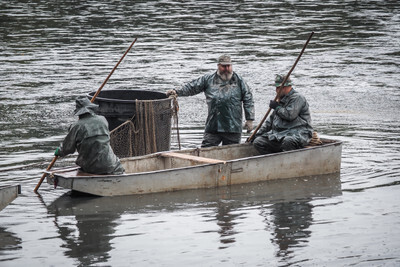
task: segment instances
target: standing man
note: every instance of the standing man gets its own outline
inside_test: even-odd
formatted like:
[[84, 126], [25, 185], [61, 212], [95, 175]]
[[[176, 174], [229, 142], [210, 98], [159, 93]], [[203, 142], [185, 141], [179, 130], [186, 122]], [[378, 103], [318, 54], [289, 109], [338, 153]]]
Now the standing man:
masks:
[[311, 125], [311, 117], [308, 103], [304, 96], [292, 88], [292, 83], [290, 79], [288, 79], [279, 92], [279, 88], [286, 76], [277, 75], [275, 81], [276, 91], [278, 95], [279, 102], [271, 100], [269, 107], [274, 110], [272, 114], [258, 132], [253, 143], [254, 147], [262, 154], [266, 154], [292, 150], [302, 148], [309, 143], [312, 137], [313, 129]]
[[222, 141], [222, 145], [236, 144], [240, 143], [242, 130], [243, 108], [246, 121], [243, 127], [249, 132], [253, 129], [254, 111], [254, 103], [252, 93], [249, 87], [241, 77], [237, 73], [233, 72], [232, 63], [230, 56], [223, 55], [218, 58], [218, 70], [212, 74], [205, 75], [186, 84], [180, 90], [167, 90], [167, 96], [173, 95], [178, 96], [191, 96], [204, 92], [208, 107], [208, 116], [206, 122], [204, 135], [201, 147], [218, 146]]
[[79, 116], [79, 120], [70, 126], [68, 135], [65, 138], [61, 147], [57, 148], [55, 152], [55, 156], [65, 156], [69, 154], [72, 154], [77, 150], [79, 154], [75, 163], [82, 168], [80, 169], [84, 172], [95, 174], [121, 174], [125, 171], [118, 158], [114, 153], [110, 145], [110, 140], [107, 120], [102, 116], [96, 115], [95, 110], [99, 107], [92, 103], [85, 97], [79, 97], [76, 101], [75, 115]]

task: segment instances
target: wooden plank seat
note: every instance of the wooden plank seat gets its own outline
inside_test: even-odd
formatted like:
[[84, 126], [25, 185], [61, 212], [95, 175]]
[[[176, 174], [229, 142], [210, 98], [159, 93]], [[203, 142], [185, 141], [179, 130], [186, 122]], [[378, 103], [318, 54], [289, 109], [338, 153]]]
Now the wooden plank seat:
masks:
[[177, 158], [181, 159], [188, 160], [195, 162], [202, 163], [207, 163], [212, 164], [219, 163], [226, 164], [226, 161], [215, 159], [208, 158], [190, 155], [181, 153], [171, 152], [168, 152], [164, 153], [159, 154], [163, 157], [173, 158]]

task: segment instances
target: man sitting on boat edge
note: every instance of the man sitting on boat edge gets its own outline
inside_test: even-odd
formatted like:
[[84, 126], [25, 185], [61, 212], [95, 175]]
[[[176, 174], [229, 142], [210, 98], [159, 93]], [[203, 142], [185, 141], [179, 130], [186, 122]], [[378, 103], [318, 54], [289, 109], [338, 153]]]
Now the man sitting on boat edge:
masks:
[[292, 83], [290, 79], [288, 79], [279, 92], [279, 88], [286, 76], [281, 75], [277, 75], [275, 79], [275, 85], [278, 96], [279, 102], [272, 100], [270, 102], [270, 108], [274, 110], [271, 116], [266, 121], [257, 133], [253, 143], [254, 147], [262, 154], [266, 154], [292, 150], [302, 148], [308, 144], [312, 138], [313, 129], [311, 125], [311, 116], [308, 102], [304, 96], [292, 88]]
[[80, 97], [76, 99], [76, 104], [75, 115], [79, 116], [79, 120], [70, 126], [69, 132], [62, 143], [61, 147], [57, 148], [54, 155], [62, 157], [69, 154], [73, 154], [77, 149], [78, 155], [76, 162], [77, 165], [80, 166], [82, 171], [94, 174], [120, 174], [124, 173], [124, 169], [121, 164], [119, 159], [114, 153], [110, 145], [110, 138], [109, 134], [108, 123], [104, 116], [94, 114], [98, 107], [98, 105], [92, 103], [85, 97]]

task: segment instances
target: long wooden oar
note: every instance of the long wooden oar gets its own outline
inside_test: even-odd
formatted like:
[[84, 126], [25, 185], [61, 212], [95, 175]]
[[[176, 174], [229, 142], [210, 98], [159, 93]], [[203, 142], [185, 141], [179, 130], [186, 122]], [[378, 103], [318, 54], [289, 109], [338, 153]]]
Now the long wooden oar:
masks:
[[[280, 92], [284, 85], [288, 79], [290, 75], [296, 66], [301, 57], [304, 52], [304, 51], [312, 37], [314, 33], [315, 32], [311, 32], [306, 42], [301, 51], [294, 64], [288, 73], [279, 87], [275, 98], [274, 101], [278, 101], [279, 99]], [[253, 132], [251, 136], [246, 140], [246, 143], [251, 142], [254, 140], [255, 136], [258, 131], [262, 126], [271, 111], [271, 108], [269, 108], [267, 112], [261, 121]]]
[[[96, 92], [92, 98], [91, 101], [93, 103], [98, 95], [113, 73], [123, 59], [129, 51], [136, 41], [137, 39], [136, 37], [135, 39], [126, 51], [118, 62], [105, 80]], [[46, 176], [46, 172], [50, 170], [52, 168], [56, 161], [58, 157], [59, 156], [54, 156], [53, 160], [51, 162], [47, 168], [45, 174], [44, 172], [40, 180], [36, 186], [34, 190], [35, 194], [43, 182], [43, 181]]]

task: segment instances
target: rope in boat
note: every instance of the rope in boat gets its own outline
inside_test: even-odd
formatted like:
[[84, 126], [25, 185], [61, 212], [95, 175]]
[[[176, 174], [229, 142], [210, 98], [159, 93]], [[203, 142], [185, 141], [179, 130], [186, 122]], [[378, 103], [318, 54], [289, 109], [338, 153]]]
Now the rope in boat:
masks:
[[174, 124], [176, 125], [177, 135], [178, 144], [179, 150], [181, 150], [180, 135], [179, 131], [178, 118], [179, 105], [176, 94], [169, 96], [173, 98], [173, 112]]
[[312, 135], [312, 139], [311, 140], [307, 146], [314, 146], [321, 145], [323, 144], [319, 137], [318, 136], [317, 132], [315, 130]]
[[[136, 114], [139, 114], [139, 116], [136, 116], [136, 125], [144, 125], [143, 129], [137, 129], [138, 133], [135, 139], [135, 148], [142, 148], [145, 152], [139, 151], [137, 152], [141, 154], [148, 154], [153, 153], [157, 151], [156, 137], [155, 124], [155, 115], [153, 107], [153, 103], [150, 101], [140, 101], [136, 100]], [[152, 138], [145, 138], [150, 137]]]

